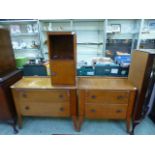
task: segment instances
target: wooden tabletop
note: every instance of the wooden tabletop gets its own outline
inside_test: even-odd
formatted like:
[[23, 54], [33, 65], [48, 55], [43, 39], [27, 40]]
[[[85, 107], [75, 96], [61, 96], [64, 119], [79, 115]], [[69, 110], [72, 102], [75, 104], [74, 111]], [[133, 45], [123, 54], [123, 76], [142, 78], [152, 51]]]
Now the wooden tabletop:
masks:
[[53, 86], [51, 83], [51, 78], [49, 77], [23, 77], [23, 78], [11, 86], [11, 88], [16, 89], [74, 89], [77, 87], [75, 86]]
[[136, 87], [131, 84], [128, 80], [127, 78], [117, 78], [113, 77], [109, 78], [103, 77], [105, 78], [101, 77], [82, 77], [78, 79], [78, 89], [90, 89], [99, 90], [97, 89], [102, 90], [136, 90]]
[[23, 78], [11, 86], [11, 88], [16, 89], [77, 89], [75, 88], [82, 89], [94, 89], [111, 90], [136, 90], [136, 87], [131, 84], [128, 80], [127, 78], [104, 77], [78, 77], [77, 80], [77, 86], [53, 86], [51, 83], [51, 78], [49, 77], [23, 77]]

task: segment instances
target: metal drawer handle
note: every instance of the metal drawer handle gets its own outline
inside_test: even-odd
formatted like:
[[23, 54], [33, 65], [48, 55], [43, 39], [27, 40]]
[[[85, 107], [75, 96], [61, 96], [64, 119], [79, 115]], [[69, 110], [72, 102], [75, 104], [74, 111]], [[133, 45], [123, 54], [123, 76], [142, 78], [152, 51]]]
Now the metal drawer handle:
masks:
[[62, 107], [60, 107], [60, 111], [63, 112], [64, 110], [64, 108]]
[[23, 93], [22, 96], [23, 98], [27, 98], [27, 94]]
[[95, 109], [91, 109], [91, 112], [95, 113], [97, 111]]
[[61, 93], [59, 96], [59, 98], [63, 98], [64, 97]]
[[116, 110], [116, 113], [121, 113], [122, 111], [123, 110], [120, 109]]
[[92, 99], [96, 99], [96, 96], [94, 95], [91, 96]]
[[120, 100], [124, 98], [124, 96], [117, 96], [117, 99]]
[[30, 109], [29, 106], [26, 106], [25, 109], [28, 110]]

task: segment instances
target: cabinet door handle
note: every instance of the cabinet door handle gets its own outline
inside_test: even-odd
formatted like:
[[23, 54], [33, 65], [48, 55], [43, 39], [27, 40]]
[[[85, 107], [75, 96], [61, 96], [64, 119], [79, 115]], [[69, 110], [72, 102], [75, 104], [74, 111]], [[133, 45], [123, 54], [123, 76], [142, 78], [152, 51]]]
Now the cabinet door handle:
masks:
[[28, 106], [26, 106], [25, 109], [28, 110], [31, 108]]
[[92, 99], [96, 99], [96, 96], [94, 95], [91, 96]]
[[60, 111], [63, 112], [64, 110], [64, 108], [62, 107], [60, 107]]
[[116, 113], [121, 113], [122, 111], [123, 110], [120, 109], [116, 110]]
[[91, 112], [95, 113], [97, 111], [95, 109], [91, 109]]

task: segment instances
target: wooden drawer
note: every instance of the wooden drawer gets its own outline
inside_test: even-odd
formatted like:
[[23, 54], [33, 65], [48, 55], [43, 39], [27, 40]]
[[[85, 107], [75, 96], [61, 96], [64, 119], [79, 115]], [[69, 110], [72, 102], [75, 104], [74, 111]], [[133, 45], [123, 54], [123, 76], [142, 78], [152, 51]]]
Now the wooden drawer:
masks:
[[19, 96], [20, 96], [21, 103], [22, 102], [32, 102], [34, 101], [38, 103], [44, 103], [42, 102], [49, 103], [57, 103], [62, 102], [60, 103], [65, 102], [69, 102], [69, 91], [65, 90], [51, 90], [53, 91], [49, 90], [30, 90], [26, 91], [21, 91]]
[[95, 105], [92, 103], [88, 104], [85, 104], [85, 114], [87, 118], [102, 119], [124, 119], [126, 118], [127, 108], [127, 104], [99, 104]]
[[21, 103], [20, 106], [20, 110], [22, 115], [27, 116], [48, 116], [63, 117], [70, 116], [70, 107], [69, 103], [54, 103], [44, 102], [40, 102], [34, 101], [36, 102], [26, 103]]
[[125, 91], [110, 91], [94, 90], [90, 90], [86, 91], [86, 103], [95, 103], [110, 104], [128, 104], [129, 92]]

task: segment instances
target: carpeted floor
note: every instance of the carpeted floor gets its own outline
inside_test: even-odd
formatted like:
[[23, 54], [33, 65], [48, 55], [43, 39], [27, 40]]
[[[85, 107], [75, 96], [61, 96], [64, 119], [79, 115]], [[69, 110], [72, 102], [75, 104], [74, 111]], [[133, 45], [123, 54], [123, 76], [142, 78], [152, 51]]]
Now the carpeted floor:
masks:
[[[85, 120], [80, 132], [76, 132], [73, 127], [72, 121], [69, 119], [64, 119], [44, 118], [36, 118], [28, 117], [23, 119], [23, 128], [18, 131], [20, 132], [16, 135], [57, 135], [61, 134], [68, 135], [114, 135], [126, 135], [126, 125], [124, 121], [104, 121], [106, 120], [99, 121]], [[145, 118], [140, 125], [137, 126], [135, 130], [135, 135], [155, 135], [155, 125], [149, 118]], [[3, 135], [9, 135], [14, 134], [12, 129], [9, 125], [1, 123], [0, 126], [0, 134]]]

